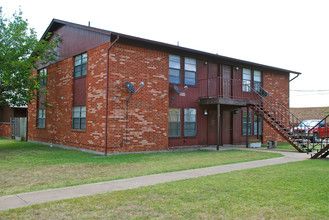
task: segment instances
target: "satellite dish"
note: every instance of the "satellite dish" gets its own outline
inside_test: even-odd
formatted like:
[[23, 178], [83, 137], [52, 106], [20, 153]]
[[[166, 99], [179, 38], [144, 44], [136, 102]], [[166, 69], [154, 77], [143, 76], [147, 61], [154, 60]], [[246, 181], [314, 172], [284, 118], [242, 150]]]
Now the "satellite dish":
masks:
[[[176, 96], [181, 94], [177, 86], [175, 84], [173, 87], [176, 94], [175, 94], [173, 98], [172, 96], [172, 103], [174, 103], [174, 101], [176, 97]], [[186, 84], [184, 87], [184, 91], [182, 93], [186, 92], [188, 90], [188, 86]]]
[[141, 81], [140, 86], [135, 92], [136, 93], [144, 86], [144, 82], [142, 82]]
[[135, 91], [134, 87], [130, 82], [126, 82], [125, 84], [128, 89], [130, 92], [131, 93], [135, 93]]
[[175, 85], [174, 84], [174, 89], [177, 94], [180, 94], [180, 92], [177, 86]]
[[134, 87], [130, 82], [126, 82], [125, 84], [128, 89], [130, 93], [130, 95], [127, 99], [127, 101], [128, 103], [130, 99], [132, 95], [132, 94], [136, 94], [144, 85], [144, 82], [142, 82], [140, 83], [140, 87], [135, 91]]

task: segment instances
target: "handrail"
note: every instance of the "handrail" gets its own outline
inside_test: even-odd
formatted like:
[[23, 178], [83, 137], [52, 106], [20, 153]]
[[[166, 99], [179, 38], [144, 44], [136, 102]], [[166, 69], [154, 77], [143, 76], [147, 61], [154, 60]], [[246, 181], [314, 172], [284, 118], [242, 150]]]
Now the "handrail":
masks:
[[[258, 92], [253, 88], [250, 85], [249, 88], [261, 98], [263, 102], [264, 104], [264, 102], [268, 104], [273, 111], [274, 108], [275, 112], [277, 112], [282, 115], [282, 117], [289, 121], [290, 122], [289, 118], [280, 111], [267, 100], [266, 101], [265, 97]], [[267, 93], [268, 96], [268, 92], [262, 88], [261, 89]], [[278, 119], [277, 117], [274, 119]]]
[[241, 79], [228, 79], [221, 77], [216, 77], [212, 78], [202, 79], [198, 81], [198, 85], [200, 88], [201, 92], [200, 97], [218, 97], [236, 99], [248, 100], [252, 100], [256, 98], [253, 94], [249, 92], [243, 91], [243, 86], [242, 88], [243, 83]]
[[329, 114], [326, 116], [314, 126], [309, 130], [314, 130], [318, 125], [329, 117]]
[[[266, 90], [259, 86], [260, 90], [266, 93], [266, 96], [263, 96], [253, 88], [250, 86], [249, 86], [251, 90], [259, 96], [264, 101], [268, 104], [270, 105], [270, 107], [278, 112], [289, 122], [289, 126], [292, 127], [291, 125], [297, 124], [296, 123], [294, 123], [295, 119], [296, 121], [299, 125], [302, 121], [296, 117], [293, 113], [275, 98], [268, 92]], [[283, 110], [289, 115], [289, 119], [278, 107], [275, 107], [275, 105], [279, 105], [279, 107], [283, 108]], [[267, 97], [270, 97], [270, 101], [266, 100]], [[292, 121], [291, 123], [291, 118], [293, 119], [293, 122]], [[290, 117], [291, 115], [292, 117]]]
[[289, 109], [288, 109], [275, 98], [274, 98], [269, 92], [267, 96], [271, 97], [271, 99], [273, 99], [282, 107], [294, 117], [292, 118], [295, 118], [299, 120], [300, 123], [302, 121], [296, 117], [292, 112], [291, 113]]
[[[310, 134], [313, 134], [313, 141], [312, 148], [310, 149], [308, 144], [307, 149], [309, 151], [313, 149], [314, 149], [317, 144], [314, 136], [316, 132], [315, 131], [316, 128], [319, 127], [319, 129], [321, 128], [320, 125], [323, 122], [327, 123], [326, 122], [326, 120], [329, 116], [329, 114], [326, 116], [321, 120], [314, 126], [310, 129], [309, 129], [307, 133], [308, 137], [309, 140], [310, 138]], [[327, 135], [324, 136], [328, 136], [328, 126], [326, 130], [327, 134]], [[321, 131], [322, 130], [320, 130], [318, 135], [320, 135]], [[322, 147], [322, 142], [321, 144], [321, 149]]]
[[[273, 126], [277, 127], [278, 130], [288, 139], [293, 142], [296, 147], [300, 148], [298, 143], [294, 143], [299, 140], [303, 144], [308, 137], [297, 127], [297, 129], [295, 128], [296, 122], [299, 124], [301, 123], [301, 120], [299, 119], [274, 97], [261, 87], [259, 86], [257, 91], [252, 87], [248, 85], [250, 90], [257, 94], [260, 97], [263, 107], [262, 109], [258, 107], [263, 113], [266, 111], [270, 112], [270, 114], [265, 114], [269, 117], [272, 117], [272, 121], [274, 122]], [[298, 135], [294, 135], [298, 129]], [[280, 125], [275, 122], [279, 121]], [[290, 136], [289, 132], [292, 132]], [[257, 106], [256, 104], [253, 105]], [[307, 146], [308, 149], [308, 143]]]

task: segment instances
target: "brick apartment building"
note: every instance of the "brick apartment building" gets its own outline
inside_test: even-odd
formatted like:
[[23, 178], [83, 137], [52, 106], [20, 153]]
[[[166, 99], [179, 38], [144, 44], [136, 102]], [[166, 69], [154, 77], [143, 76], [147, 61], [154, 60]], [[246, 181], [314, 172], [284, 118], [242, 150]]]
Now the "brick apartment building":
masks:
[[[43, 67], [37, 71], [49, 76], [44, 84], [49, 92], [30, 104], [28, 108], [28, 140], [78, 148], [92, 151], [112, 153], [164, 150], [184, 146], [206, 145], [245, 144], [247, 139], [258, 139], [265, 143], [269, 140], [283, 141], [272, 128], [263, 121], [249, 106], [256, 99], [253, 90], [262, 87], [289, 109], [289, 74], [300, 74], [292, 71], [231, 58], [117, 33], [54, 19], [43, 36], [50, 32], [56, 32], [62, 40], [58, 48], [59, 55], [56, 63]], [[140, 88], [135, 94], [131, 93], [125, 83], [130, 82], [135, 91]], [[45, 100], [53, 107], [46, 107], [42, 104]]]

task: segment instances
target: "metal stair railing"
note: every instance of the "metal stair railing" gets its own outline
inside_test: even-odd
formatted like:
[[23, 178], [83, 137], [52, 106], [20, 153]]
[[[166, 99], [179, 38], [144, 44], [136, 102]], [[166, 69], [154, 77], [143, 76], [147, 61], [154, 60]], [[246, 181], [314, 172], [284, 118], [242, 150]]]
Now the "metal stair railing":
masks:
[[249, 85], [251, 91], [258, 95], [260, 101], [251, 101], [255, 109], [257, 114], [264, 119], [267, 123], [281, 134], [294, 148], [300, 152], [305, 152], [308, 148], [309, 141], [303, 131], [295, 126], [302, 122], [282, 104], [275, 98], [260, 86], [257, 87], [257, 91]]
[[328, 127], [329, 114], [326, 116], [314, 126], [308, 130], [308, 139], [312, 140], [312, 144], [307, 145], [307, 151], [312, 153], [311, 154], [311, 159], [315, 159], [319, 157], [325, 157], [329, 155], [329, 125]]
[[312, 152], [311, 158], [314, 159], [319, 157], [323, 158], [329, 156], [329, 126], [327, 122], [329, 121], [329, 114], [320, 121], [314, 126], [312, 128], [308, 128], [307, 125], [303, 126], [302, 121], [295, 116], [289, 109], [282, 104], [275, 98], [265, 90], [257, 84], [257, 89], [247, 85], [253, 93], [257, 94], [259, 98], [258, 100], [250, 100], [257, 114], [261, 117], [296, 149], [300, 152]]

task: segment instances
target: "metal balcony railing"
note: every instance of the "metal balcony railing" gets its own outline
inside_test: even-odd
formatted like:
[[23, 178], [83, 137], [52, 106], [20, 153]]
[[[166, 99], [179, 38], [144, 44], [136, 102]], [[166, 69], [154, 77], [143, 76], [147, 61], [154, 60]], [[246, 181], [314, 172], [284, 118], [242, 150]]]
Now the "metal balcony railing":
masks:
[[248, 85], [248, 81], [243, 82], [239, 79], [228, 79], [220, 77], [215, 77], [217, 78], [203, 79], [198, 81], [198, 85], [200, 93], [200, 98], [211, 98], [216, 97], [236, 99], [247, 100], [253, 100], [258, 99], [258, 96], [251, 91]]

